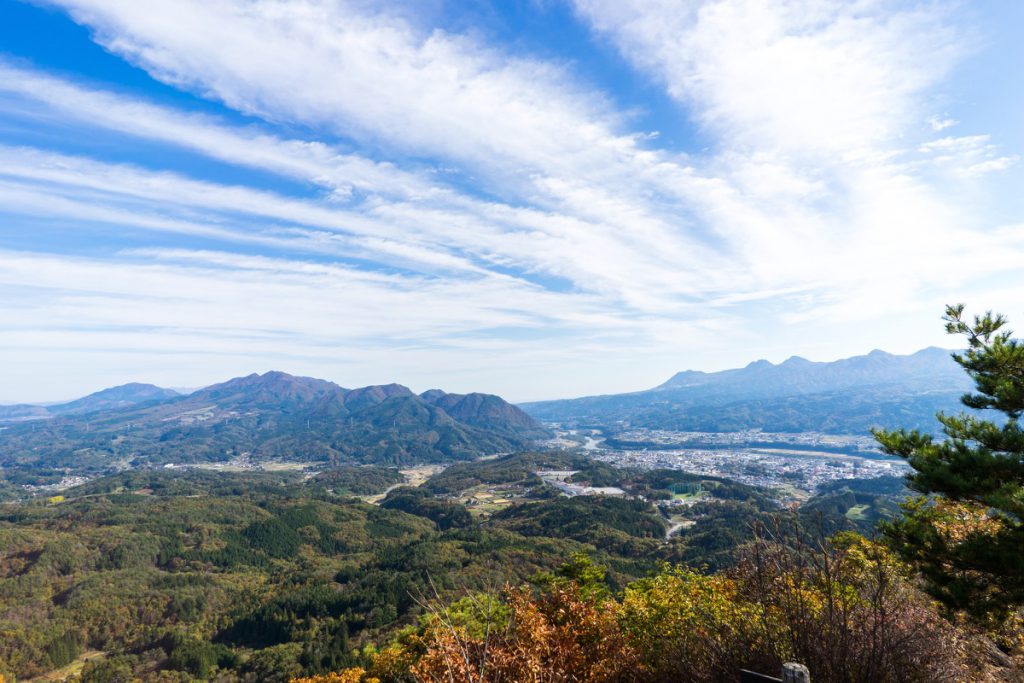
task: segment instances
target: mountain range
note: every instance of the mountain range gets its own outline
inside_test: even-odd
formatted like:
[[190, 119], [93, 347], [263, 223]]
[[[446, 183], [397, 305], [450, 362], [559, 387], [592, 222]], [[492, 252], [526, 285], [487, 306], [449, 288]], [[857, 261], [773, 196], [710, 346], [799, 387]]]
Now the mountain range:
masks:
[[150, 384], [130, 383], [99, 391], [79, 399], [63, 403], [47, 405], [26, 404], [0, 405], [0, 425], [29, 420], [45, 419], [63, 415], [78, 415], [102, 410], [123, 408], [151, 402], [169, 399], [179, 396], [179, 392]]
[[226, 461], [243, 456], [255, 461], [271, 459], [306, 461], [400, 464], [470, 458], [524, 448], [550, 434], [527, 414], [497, 396], [476, 393], [454, 394], [435, 389], [418, 395], [402, 385], [394, 384], [347, 389], [328, 381], [276, 372], [237, 378], [183, 395], [147, 385], [116, 387], [70, 403], [45, 407], [36, 420], [19, 419], [0, 431], [0, 465], [5, 468], [33, 466], [81, 472], [166, 464]]
[[401, 464], [458, 460], [528, 448], [551, 433], [538, 422], [597, 425], [617, 430], [639, 427], [685, 431], [738, 431], [758, 428], [771, 433], [811, 431], [841, 434], [865, 434], [874, 426], [905, 427], [933, 431], [935, 412], [958, 410], [960, 395], [971, 387], [969, 380], [945, 349], [929, 348], [903, 357], [880, 351], [823, 364], [796, 357], [777, 364], [759, 360], [741, 368], [716, 372], [683, 371], [647, 391], [512, 405], [497, 396], [478, 393], [454, 394], [435, 389], [418, 394], [397, 383], [348, 389], [325, 380], [273, 372], [237, 378], [184, 395], [148, 384], [130, 384], [104, 390], [74, 401], [46, 406], [0, 406], [0, 466], [7, 472], [89, 473], [168, 464], [222, 462], [234, 459], [345, 463]]
[[691, 370], [677, 373], [661, 385], [645, 391], [522, 404], [524, 411], [537, 419], [552, 422], [691, 431], [735, 431], [751, 429], [780, 432], [811, 431], [847, 434], [865, 434], [873, 426], [896, 426], [933, 430], [935, 412], [959, 410], [959, 397], [972, 386], [970, 381], [948, 350], [931, 347], [909, 355], [896, 355], [877, 350], [867, 354], [830, 362], [814, 362], [794, 356], [777, 365], [762, 359], [740, 368], [711, 373]]

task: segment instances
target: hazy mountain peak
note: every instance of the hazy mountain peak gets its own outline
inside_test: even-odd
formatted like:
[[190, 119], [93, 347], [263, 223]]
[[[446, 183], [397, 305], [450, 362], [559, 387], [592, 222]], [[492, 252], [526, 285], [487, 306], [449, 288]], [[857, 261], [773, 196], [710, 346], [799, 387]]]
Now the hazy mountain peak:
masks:
[[663, 389], [669, 387], [694, 386], [704, 383], [709, 375], [702, 371], [690, 370], [686, 370], [677, 373], [664, 383], [655, 389]]
[[[691, 370], [680, 372], [655, 389], [662, 390], [704, 387], [742, 386], [746, 392], [777, 385], [778, 391], [802, 393], [840, 388], [846, 386], [880, 384], [902, 381], [915, 377], [935, 377], [937, 373], [961, 381], [963, 372], [949, 358], [949, 351], [933, 346], [908, 355], [895, 355], [877, 348], [866, 354], [828, 362], [816, 362], [794, 355], [777, 365], [763, 359], [754, 361], [741, 368], [708, 373]], [[795, 376], [791, 371], [797, 369], [802, 371]]]
[[311, 377], [292, 375], [282, 371], [271, 370], [261, 374], [253, 373], [249, 375], [229, 380], [221, 384], [231, 384], [241, 386], [249, 386], [296, 385], [308, 384], [338, 386], [332, 382]]
[[0, 406], [0, 423], [27, 421], [51, 418], [57, 416], [69, 416], [107, 410], [132, 407], [138, 405], [167, 400], [181, 396], [178, 392], [150, 384], [133, 382], [104, 389], [75, 400], [59, 404], [44, 406], [22, 404], [10, 406]]
[[132, 406], [138, 404], [169, 399], [179, 396], [177, 392], [150, 384], [138, 383], [128, 383], [95, 392], [79, 399], [62, 404], [51, 406], [47, 409], [51, 414], [59, 415], [83, 413], [115, 408]]
[[[532, 403], [524, 406], [532, 417], [554, 421], [583, 420], [594, 422], [624, 422], [641, 427], [725, 430], [776, 427], [785, 430], [800, 422], [794, 416], [815, 414], [823, 430], [840, 431], [847, 429], [863, 432], [884, 422], [878, 421], [879, 395], [894, 404], [905, 401], [906, 411], [895, 413], [900, 420], [912, 411], [919, 423], [933, 418], [936, 409], [945, 409], [950, 401], [954, 407], [959, 393], [970, 387], [969, 379], [944, 349], [927, 348], [910, 355], [896, 355], [880, 350], [830, 362], [813, 362], [796, 355], [777, 365], [761, 359], [740, 368], [707, 373], [682, 371], [655, 389], [624, 394], [585, 397], [578, 399]], [[789, 398], [817, 396], [817, 401], [807, 398], [808, 408], [795, 412]], [[840, 411], [823, 416], [824, 405], [843, 405]], [[757, 417], [771, 413], [774, 421]]]
[[917, 357], [927, 356], [932, 357], [938, 357], [942, 356], [950, 358], [953, 351], [943, 348], [934, 346], [930, 346], [920, 350], [910, 355]]
[[428, 402], [432, 403], [448, 395], [445, 391], [438, 389], [430, 389], [420, 394], [420, 398]]

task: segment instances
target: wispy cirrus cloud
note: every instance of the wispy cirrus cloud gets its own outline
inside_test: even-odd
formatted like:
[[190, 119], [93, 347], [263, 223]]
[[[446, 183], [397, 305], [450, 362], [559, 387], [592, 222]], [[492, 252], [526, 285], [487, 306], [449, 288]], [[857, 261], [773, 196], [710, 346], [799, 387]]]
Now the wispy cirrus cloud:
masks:
[[[1015, 237], [1008, 244], [966, 198], [974, 196], [961, 183], [982, 173], [1008, 169], [1016, 158], [1002, 154], [986, 135], [934, 138], [958, 122], [935, 114], [937, 84], [977, 46], [977, 36], [957, 25], [952, 3], [917, 4], [886, 0], [853, 3], [836, 0], [744, 0], [662, 1], [640, 5], [602, 0], [574, 0], [576, 11], [643, 73], [663, 85], [686, 113], [712, 136], [715, 144], [707, 164], [733, 201], [716, 200], [720, 223], [748, 226], [739, 233], [764, 236], [782, 247], [774, 249], [757, 238], [748, 243], [767, 260], [802, 278], [813, 278], [817, 294], [799, 317], [823, 316], [837, 320], [876, 315], [890, 305], [903, 312], [919, 304], [921, 295], [951, 276], [959, 286], [967, 283], [952, 272], [983, 272], [988, 253], [1007, 247], [1018, 257], [1022, 242]], [[1015, 270], [1006, 260], [998, 267]], [[808, 254], [816, 267], [806, 267]]]
[[356, 190], [397, 197], [426, 197], [445, 191], [428, 177], [399, 169], [392, 163], [376, 161], [357, 154], [348, 153], [321, 141], [283, 138], [253, 127], [231, 126], [208, 115], [196, 114], [157, 105], [118, 93], [83, 86], [5, 61], [0, 59], [0, 92], [18, 98], [21, 116], [37, 120], [48, 118], [68, 124], [111, 130], [127, 136], [169, 143], [220, 161], [272, 172], [282, 176], [316, 184], [345, 196]]
[[[445, 242], [493, 256], [496, 260], [567, 277], [584, 290], [596, 287], [607, 293], [651, 300], [651, 295], [641, 296], [640, 289], [671, 294], [709, 280], [686, 275], [717, 257], [699, 241], [675, 230], [676, 215], [665, 217], [626, 193], [572, 178], [533, 178], [537, 186], [563, 197], [559, 207], [520, 201], [505, 204], [457, 191], [426, 172], [414, 173], [352, 154], [341, 154], [325, 143], [283, 139], [254, 131], [229, 128], [206, 117], [193, 116], [100, 92], [8, 66], [0, 75], [9, 76], [1, 87], [90, 125], [191, 148], [206, 155], [234, 163], [243, 164], [322, 184], [333, 192], [356, 189], [365, 194], [360, 206], [351, 207], [400, 224], [420, 226], [411, 230], [462, 230], [467, 239], [451, 234], [437, 236]], [[506, 234], [506, 245], [468, 243], [475, 235]], [[662, 276], [658, 283], [647, 280], [660, 272]], [[677, 213], [678, 201], [666, 209]], [[329, 206], [327, 212], [341, 207]]]
[[611, 0], [573, 0], [577, 11], [599, 31], [608, 36], [629, 60], [662, 82], [671, 96], [690, 107], [697, 122], [718, 134], [719, 146], [838, 157], [837, 161], [877, 160], [880, 149], [894, 144], [931, 114], [928, 93], [973, 46], [972, 37], [954, 24], [952, 3], [919, 4], [888, 0], [849, 2], [842, 0], [660, 0], [642, 5]]
[[[980, 45], [950, 5], [826, 0], [660, 0], [644, 4], [575, 0], [577, 15], [649, 81], [664, 89], [708, 147], [686, 150], [638, 128], [632, 109], [579, 75], [569, 56], [560, 62], [429, 23], [406, 5], [345, 0], [289, 2], [230, 0], [49, 0], [86, 27], [104, 48], [162, 82], [247, 116], [244, 122], [0, 60], [0, 117], [45, 129], [52, 139], [102, 134], [143, 143], [131, 162], [39, 142], [0, 146], [0, 216], [11, 225], [78, 237], [0, 253], [0, 284], [23, 303], [8, 306], [12, 325], [0, 348], [89, 347], [93, 354], [123, 331], [119, 348], [180, 348], [191, 361], [244, 343], [247, 355], [292, 360], [307, 371], [339, 350], [369, 367], [397, 366], [414, 378], [453, 372], [524, 398], [643, 386], [681, 364], [732, 364], [779, 347], [808, 354], [806, 344], [847, 353], [908, 338], [901, 320], [921, 321], [948, 294], [992, 291], [975, 273], [1018, 274], [1024, 259], [1024, 234], [978, 208], [978, 188], [990, 177], [1014, 168], [1016, 157], [985, 132], [967, 131], [943, 112], [938, 95], [950, 71]], [[201, 160], [256, 171], [289, 183], [228, 181]], [[200, 160], [178, 165], [146, 144], [178, 150]], [[536, 386], [507, 368], [512, 359], [538, 372]], [[873, 325], [884, 337], [864, 341]]]

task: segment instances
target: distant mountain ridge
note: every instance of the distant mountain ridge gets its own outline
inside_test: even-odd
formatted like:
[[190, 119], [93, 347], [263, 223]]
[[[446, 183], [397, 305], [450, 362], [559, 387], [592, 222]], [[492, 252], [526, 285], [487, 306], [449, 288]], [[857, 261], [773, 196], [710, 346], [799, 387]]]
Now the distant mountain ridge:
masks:
[[710, 373], [690, 370], [678, 373], [654, 389], [665, 390], [704, 387], [743, 386], [746, 391], [757, 390], [769, 394], [798, 394], [837, 390], [851, 387], [903, 383], [911, 383], [917, 386], [928, 386], [950, 382], [961, 383], [965, 376], [961, 368], [950, 357], [950, 351], [935, 347], [930, 347], [909, 355], [895, 355], [876, 349], [867, 354], [829, 362], [813, 362], [795, 355], [776, 365], [766, 360], [755, 361], [742, 368]]
[[98, 391], [73, 401], [45, 406], [41, 405], [23, 404], [0, 406], [0, 424], [38, 419], [45, 419], [63, 415], [83, 414], [96, 411], [127, 407], [150, 402], [165, 400], [179, 396], [178, 392], [150, 384], [130, 383]]
[[877, 350], [864, 355], [828, 362], [814, 362], [794, 356], [777, 365], [761, 359], [741, 368], [717, 372], [683, 371], [653, 389], [638, 392], [521, 404], [522, 409], [537, 419], [558, 422], [587, 422], [690, 431], [734, 431], [753, 428], [768, 431], [816, 431], [853, 434], [865, 433], [873, 426], [906, 426], [912, 428], [934, 427], [934, 412], [958, 409], [958, 397], [970, 387], [970, 381], [947, 350], [932, 347], [907, 355], [896, 355]]
[[88, 404], [105, 407], [82, 414], [82, 402], [39, 423], [12, 425], [0, 433], [0, 466], [23, 465], [36, 461], [49, 467], [102, 469], [114, 462], [126, 467], [179, 463], [214, 462], [240, 457], [310, 461], [401, 464], [465, 459], [524, 448], [550, 433], [522, 411], [497, 396], [482, 394], [449, 394], [435, 389], [420, 396], [400, 384], [394, 384], [348, 389], [329, 381], [274, 372], [239, 377], [184, 395], [167, 396], [149, 389], [136, 395], [158, 397], [133, 405], [122, 404], [130, 390], [112, 391]]

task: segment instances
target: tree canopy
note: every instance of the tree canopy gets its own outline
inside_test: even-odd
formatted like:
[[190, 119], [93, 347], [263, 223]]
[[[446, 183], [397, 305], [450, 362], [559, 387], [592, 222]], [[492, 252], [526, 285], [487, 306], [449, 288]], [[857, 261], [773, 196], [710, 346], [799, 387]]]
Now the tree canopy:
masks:
[[910, 488], [922, 495], [905, 506], [905, 516], [884, 527], [895, 548], [925, 575], [932, 593], [952, 610], [963, 610], [979, 619], [999, 619], [1024, 602], [1024, 435], [1018, 420], [1024, 412], [1024, 342], [1013, 338], [1004, 316], [990, 312], [965, 320], [963, 304], [946, 307], [946, 332], [966, 337], [968, 349], [953, 356], [975, 383], [976, 392], [965, 394], [961, 399], [965, 407], [990, 414], [939, 414], [943, 438], [908, 430], [876, 431], [875, 436], [885, 452], [904, 458], [914, 470], [908, 479]]

